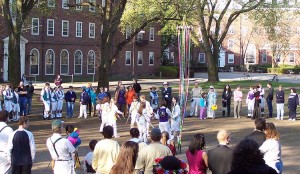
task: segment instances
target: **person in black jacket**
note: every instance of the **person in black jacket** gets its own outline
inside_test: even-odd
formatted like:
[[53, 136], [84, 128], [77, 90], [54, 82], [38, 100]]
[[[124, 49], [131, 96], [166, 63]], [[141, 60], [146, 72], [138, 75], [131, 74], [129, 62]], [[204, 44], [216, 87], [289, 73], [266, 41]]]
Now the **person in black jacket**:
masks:
[[232, 165], [231, 170], [228, 174], [277, 174], [277, 172], [266, 164], [263, 158], [263, 156], [259, 149], [259, 145], [254, 140], [248, 139], [243, 139], [238, 145], [235, 149], [233, 155]]
[[289, 96], [288, 101], [289, 116], [289, 120], [292, 121], [296, 121], [296, 111], [297, 107], [299, 104], [299, 98], [295, 88], [291, 88], [291, 92]]
[[269, 114], [269, 118], [272, 118], [273, 112], [273, 107], [272, 102], [273, 100], [274, 90], [271, 83], [268, 83], [267, 86], [269, 90], [268, 91], [267, 98], [266, 96], [267, 103]]
[[278, 90], [276, 93], [276, 101], [277, 115], [276, 119], [278, 120], [280, 120], [278, 119], [283, 120], [284, 112], [284, 99], [285, 101], [284, 95], [285, 95], [283, 90], [282, 89], [282, 85], [279, 85]]
[[260, 96], [260, 91], [258, 91], [259, 86], [255, 87], [257, 88], [253, 88], [254, 98], [255, 98], [254, 105], [254, 110], [253, 114], [252, 119], [255, 119], [259, 117], [261, 109], [260, 106], [261, 101]]
[[87, 92], [86, 93], [86, 88], [84, 85], [82, 88], [82, 92], [80, 96], [80, 113], [78, 118], [82, 118], [82, 115], [84, 115], [84, 118], [87, 118], [87, 105], [89, 104], [90, 100], [90, 98]]
[[170, 109], [171, 109], [172, 97], [172, 88], [170, 87], [169, 86], [168, 82], [164, 82], [163, 85], [163, 87], [161, 91], [162, 91], [162, 100], [165, 100], [167, 104], [167, 108]]
[[76, 94], [73, 90], [73, 86], [69, 86], [69, 92], [68, 90], [65, 94], [65, 100], [67, 104], [67, 118], [72, 118], [73, 116], [74, 104], [77, 98]]
[[27, 115], [30, 115], [32, 103], [32, 99], [34, 91], [34, 88], [31, 81], [28, 83], [27, 90], [28, 88], [27, 97], [28, 102], [27, 105], [28, 105], [27, 110]]
[[134, 78], [133, 80], [134, 84], [133, 82], [133, 88], [138, 98], [139, 98], [141, 89], [142, 89], [141, 86], [137, 81], [138, 81], [137, 78]]
[[252, 139], [255, 140], [258, 144], [260, 147], [266, 139], [266, 136], [264, 132], [266, 126], [266, 122], [264, 118], [257, 118], [254, 123], [255, 125], [255, 130], [249, 135], [244, 138], [248, 139]]
[[231, 99], [232, 95], [231, 88], [229, 84], [227, 84], [224, 88], [222, 95], [222, 104], [223, 108], [222, 115], [224, 118], [225, 114], [226, 109], [227, 111], [227, 117], [231, 116], [230, 115], [230, 111]]
[[220, 130], [217, 135], [217, 138], [219, 142], [219, 145], [216, 147], [208, 151], [208, 167], [212, 172], [212, 174], [226, 174], [230, 171], [231, 167], [232, 160], [233, 154], [233, 150], [228, 147], [227, 144], [229, 144], [230, 140], [230, 136], [228, 131], [224, 130]]

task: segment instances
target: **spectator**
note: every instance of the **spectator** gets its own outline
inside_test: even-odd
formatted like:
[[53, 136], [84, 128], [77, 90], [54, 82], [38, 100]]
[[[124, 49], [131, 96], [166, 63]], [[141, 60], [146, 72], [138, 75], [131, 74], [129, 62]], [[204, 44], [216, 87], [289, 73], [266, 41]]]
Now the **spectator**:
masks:
[[159, 99], [158, 94], [156, 90], [156, 87], [154, 86], [150, 88], [150, 104], [153, 110], [156, 110], [158, 107], [158, 97]]
[[240, 91], [240, 86], [238, 85], [236, 90], [233, 92], [234, 100], [234, 118], [240, 118], [240, 116], [242, 105], [242, 97], [243, 95], [241, 89]]
[[98, 141], [96, 140], [91, 140], [89, 143], [89, 147], [91, 151], [87, 153], [86, 157], [85, 155], [84, 163], [84, 167], [83, 165], [84, 170], [86, 173], [87, 174], [92, 174], [97, 172], [92, 168], [93, 152]]
[[40, 97], [40, 101], [42, 101], [44, 106], [44, 112], [43, 116], [44, 120], [46, 119], [50, 119], [49, 115], [50, 113], [50, 105], [51, 95], [50, 84], [47, 82], [46, 82], [44, 87], [41, 91]]
[[96, 115], [96, 111], [95, 113], [96, 109], [96, 107], [97, 101], [96, 103], [97, 100], [96, 89], [93, 89], [91, 92], [91, 97], [90, 95], [91, 101], [91, 117], [94, 117]]
[[277, 172], [273, 169], [267, 165], [266, 165], [262, 155], [260, 151], [259, 150], [259, 145], [254, 140], [250, 139], [243, 139], [238, 145], [235, 149], [233, 154], [233, 158], [231, 170], [228, 174], [277, 174]]
[[121, 87], [122, 85], [123, 87], [122, 81], [118, 81], [118, 84], [117, 84], [115, 92], [117, 92]]
[[19, 112], [20, 112], [19, 99], [18, 91], [18, 87], [15, 87], [13, 93], [12, 105], [12, 109], [13, 121], [18, 121], [20, 117]]
[[271, 167], [276, 170], [276, 172], [281, 174], [282, 172], [283, 164], [281, 160], [281, 147], [279, 141], [279, 134], [274, 124], [270, 122], [271, 123], [266, 123], [266, 129], [265, 131], [267, 140], [261, 145], [259, 149], [264, 155], [264, 159], [267, 165]]
[[93, 88], [91, 83], [88, 83], [86, 89], [85, 89], [90, 99], [87, 106], [88, 115], [91, 116], [93, 115], [92, 102]]
[[111, 95], [109, 90], [108, 87], [104, 87], [104, 91], [109, 98], [110, 99], [111, 99]]
[[[13, 89], [12, 89], [10, 84], [7, 84], [5, 88], [5, 91], [3, 91], [4, 103], [4, 109], [10, 113], [10, 116], [12, 111], [13, 107], [12, 109], [12, 105], [13, 93], [14, 95]], [[9, 117], [11, 118], [11, 116]]]
[[296, 111], [297, 107], [299, 104], [299, 98], [295, 88], [291, 88], [290, 92], [291, 90], [291, 92], [288, 98], [288, 102], [289, 116], [289, 120], [292, 121], [296, 121]]
[[194, 116], [198, 116], [199, 110], [199, 103], [201, 96], [202, 90], [201, 86], [200, 88], [198, 82], [195, 82], [194, 87], [191, 91], [190, 93], [192, 96], [191, 102], [190, 113], [190, 117]]
[[173, 154], [172, 153], [169, 148], [161, 144], [160, 145], [161, 134], [160, 130], [156, 128], [153, 128], [151, 132], [151, 137], [152, 143], [149, 145], [143, 148], [139, 153], [136, 165], [136, 169], [141, 170], [139, 171], [144, 170], [144, 173], [147, 174], [152, 174], [153, 172], [153, 166], [155, 163], [155, 161], [154, 160], [159, 157], [169, 156]]
[[135, 169], [136, 162], [138, 155], [139, 147], [137, 143], [132, 141], [127, 141], [121, 146], [119, 155], [115, 164], [112, 168], [110, 172], [110, 174], [122, 174], [120, 173], [129, 174], [133, 174]]
[[132, 138], [128, 141], [132, 141], [138, 143], [139, 147], [139, 151], [146, 146], [148, 145], [140, 139], [139, 140], [140, 134], [139, 129], [137, 128], [131, 128], [130, 130], [130, 134]]
[[10, 162], [7, 157], [7, 154], [5, 150], [8, 146], [8, 141], [9, 135], [13, 133], [13, 129], [7, 125], [9, 114], [6, 110], [2, 110], [1, 112], [0, 110], [0, 148], [1, 146], [0, 155], [0, 173], [3, 174], [8, 174], [10, 170]]
[[266, 96], [267, 103], [269, 114], [269, 118], [272, 118], [273, 114], [273, 107], [272, 103], [274, 94], [274, 88], [273, 88], [271, 83], [268, 83], [267, 86], [269, 90], [268, 91], [267, 98]]
[[22, 81], [25, 86], [27, 85], [27, 81], [26, 76], [25, 74], [22, 74], [21, 79], [21, 83]]
[[132, 86], [128, 86], [128, 89], [125, 95], [127, 108], [127, 111], [129, 111], [131, 104], [133, 101], [134, 96], [136, 96], [135, 90], [134, 90]]
[[178, 174], [187, 174], [188, 172], [187, 168], [187, 164], [183, 161], [181, 161], [175, 157], [173, 156], [166, 156], [164, 157], [163, 157], [155, 159], [156, 166], [155, 164], [153, 167], [153, 174], [171, 173]]
[[102, 100], [106, 95], [107, 97], [107, 95], [104, 90], [103, 87], [100, 87], [99, 89], [100, 91], [97, 97], [99, 99], [97, 100]]
[[57, 75], [57, 77], [54, 81], [54, 82], [57, 87], [62, 85], [63, 80], [62, 79], [60, 75]]
[[135, 93], [139, 99], [140, 93], [141, 89], [142, 90], [141, 86], [138, 82], [138, 80], [139, 79], [135, 78], [133, 80], [133, 88], [135, 92]]
[[214, 119], [215, 117], [215, 111], [212, 107], [215, 105], [216, 105], [217, 96], [218, 96], [213, 86], [210, 86], [209, 93], [208, 91], [207, 98], [207, 118], [211, 118]]
[[264, 115], [264, 111], [265, 103], [264, 94], [265, 96], [265, 91], [262, 87], [262, 84], [258, 84], [257, 92], [258, 90], [260, 93], [260, 98], [259, 96], [260, 102], [260, 107], [261, 113], [260, 113], [263, 118]]
[[33, 86], [31, 81], [29, 81], [28, 86], [28, 91], [27, 96], [28, 102], [27, 115], [30, 115], [31, 111], [32, 103], [32, 99], [34, 92], [34, 86]]
[[18, 87], [19, 100], [20, 102], [19, 101], [20, 105], [20, 114], [21, 116], [25, 116], [27, 115], [27, 111], [26, 108], [28, 100], [27, 99], [28, 88], [22, 84], [24, 83], [22, 82], [21, 81]]
[[32, 165], [34, 161], [36, 152], [36, 148], [34, 139], [33, 135], [30, 131], [26, 130], [29, 126], [29, 121], [28, 117], [22, 116], [19, 120], [19, 128], [12, 133], [9, 137], [7, 148], [8, 154], [8, 158], [11, 159], [12, 173], [15, 174], [30, 174], [31, 172]]
[[168, 82], [164, 82], [163, 85], [163, 87], [161, 91], [162, 91], [162, 100], [165, 100], [167, 104], [167, 108], [170, 109], [171, 109], [172, 97], [172, 88], [170, 87], [169, 86]]
[[176, 154], [176, 148], [174, 144], [174, 141], [170, 140], [170, 137], [168, 132], [164, 131], [165, 132], [162, 132], [161, 144], [165, 145], [165, 146], [169, 147], [169, 148], [171, 151], [174, 157]]
[[261, 107], [260, 102], [261, 104], [261, 97], [259, 89], [258, 91], [259, 87], [258, 85], [257, 87], [253, 89], [255, 101], [254, 99], [254, 110], [252, 119], [255, 119], [260, 117], [261, 108], [259, 107]]
[[83, 86], [82, 88], [82, 92], [80, 96], [80, 113], [78, 118], [82, 118], [82, 114], [86, 120], [87, 117], [87, 105], [89, 104], [90, 100], [90, 98], [87, 92], [86, 91], [86, 87]]
[[69, 90], [65, 93], [65, 98], [67, 105], [67, 118], [72, 118], [73, 116], [74, 106], [75, 100], [76, 102], [77, 97], [76, 93], [73, 90], [73, 86], [69, 86]]
[[80, 144], [81, 144], [81, 140], [79, 136], [79, 132], [80, 134], [79, 130], [72, 125], [67, 125], [65, 129], [66, 129], [67, 138], [66, 136], [66, 138], [71, 142], [73, 146], [77, 149]]
[[57, 93], [56, 91], [57, 95], [57, 100], [58, 98], [57, 103], [57, 112], [56, 116], [59, 118], [63, 117], [62, 116], [63, 101], [65, 97], [64, 96], [63, 88], [62, 86], [58, 86]]
[[97, 173], [106, 174], [110, 173], [111, 168], [112, 168], [117, 161], [117, 159], [119, 152], [120, 147], [117, 141], [115, 141], [111, 139], [113, 135], [113, 127], [109, 126], [107, 126], [103, 128], [103, 133], [104, 139], [98, 142], [95, 147], [93, 154], [93, 158], [92, 165], [93, 169], [95, 169]]
[[53, 134], [52, 136], [48, 138], [46, 144], [52, 159], [52, 166], [54, 174], [75, 174], [74, 166], [74, 162], [72, 158], [72, 157], [76, 152], [76, 150], [69, 140], [66, 139], [61, 136], [62, 131], [63, 127], [63, 122], [60, 120], [54, 120], [51, 125]]
[[206, 174], [208, 163], [208, 159], [207, 154], [204, 150], [205, 144], [205, 139], [204, 134], [199, 133], [199, 134], [194, 135], [193, 139], [190, 144], [188, 150], [186, 151], [186, 155], [189, 166], [189, 174]]
[[[254, 110], [254, 105], [255, 101], [254, 92], [256, 91], [256, 88], [252, 86], [251, 85], [249, 91], [247, 95], [246, 102], [248, 109], [248, 117], [249, 117], [253, 118]], [[255, 91], [254, 90], [255, 88]]]
[[276, 101], [277, 115], [276, 119], [279, 120], [283, 120], [284, 112], [284, 95], [285, 95], [283, 90], [282, 89], [282, 85], [279, 85], [278, 87], [278, 91], [276, 93]]
[[257, 142], [260, 147], [266, 139], [266, 137], [264, 131], [266, 126], [266, 122], [264, 118], [257, 118], [254, 123], [255, 125], [255, 129], [250, 135], [246, 136], [246, 139], [252, 139]]
[[125, 96], [126, 92], [124, 87], [123, 85], [119, 87], [115, 94], [115, 100], [117, 103], [118, 109], [123, 112], [125, 112], [126, 106], [126, 100]]
[[227, 85], [225, 85], [223, 90], [222, 97], [222, 105], [223, 107], [222, 116], [225, 117], [225, 111], [227, 111], [227, 117], [231, 116], [230, 115], [231, 107], [230, 109], [231, 104], [231, 100], [232, 94], [231, 87], [228, 83]]
[[211, 171], [212, 171], [212, 174], [226, 174], [230, 171], [231, 167], [233, 152], [234, 151], [227, 146], [229, 144], [230, 140], [230, 134], [228, 131], [224, 130], [220, 130], [217, 135], [217, 139], [219, 143], [220, 144], [216, 147], [208, 151], [208, 166]]
[[200, 108], [200, 112], [199, 117], [201, 120], [206, 119], [207, 107], [207, 98], [206, 100], [207, 96], [206, 93], [202, 93], [201, 96], [199, 104]]

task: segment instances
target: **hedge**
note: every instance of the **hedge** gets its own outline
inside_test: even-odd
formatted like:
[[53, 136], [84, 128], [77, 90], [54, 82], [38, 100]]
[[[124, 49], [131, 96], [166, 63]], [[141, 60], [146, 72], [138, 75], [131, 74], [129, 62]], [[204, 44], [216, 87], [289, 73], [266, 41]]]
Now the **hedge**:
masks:
[[178, 76], [178, 68], [175, 66], [160, 66], [159, 70], [162, 74], [163, 77], [170, 77], [177, 78]]
[[268, 68], [268, 73], [284, 74], [286, 74], [288, 73], [288, 70], [292, 70], [295, 74], [299, 74], [300, 72], [300, 68], [298, 67], [293, 67], [289, 68], [283, 67], [285, 68], [281, 67], [279, 68]]
[[272, 66], [272, 64], [265, 64], [261, 65], [249, 65], [249, 71], [252, 72], [257, 72], [259, 70], [263, 72], [264, 73], [269, 72], [269, 70]]

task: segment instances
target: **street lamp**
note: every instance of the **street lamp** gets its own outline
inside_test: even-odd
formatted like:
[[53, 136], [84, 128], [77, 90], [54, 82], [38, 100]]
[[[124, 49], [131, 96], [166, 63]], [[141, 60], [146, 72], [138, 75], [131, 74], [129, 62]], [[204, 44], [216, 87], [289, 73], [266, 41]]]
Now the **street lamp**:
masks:
[[[135, 72], [135, 46], [136, 36], [134, 36], [132, 43], [133, 51], [133, 53], [132, 66], [133, 64], [132, 69], [132, 75], [134, 78]], [[142, 30], [137, 34], [144, 34], [145, 32], [146, 31]]]

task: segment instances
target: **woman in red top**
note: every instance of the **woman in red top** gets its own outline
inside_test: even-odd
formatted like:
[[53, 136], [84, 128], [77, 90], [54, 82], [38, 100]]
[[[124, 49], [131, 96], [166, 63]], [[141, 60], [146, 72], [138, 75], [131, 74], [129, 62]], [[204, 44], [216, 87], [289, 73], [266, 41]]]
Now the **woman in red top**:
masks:
[[207, 153], [203, 150], [205, 146], [205, 139], [204, 134], [199, 133], [199, 134], [194, 135], [193, 139], [187, 151], [186, 150], [186, 155], [189, 166], [189, 174], [206, 174], [208, 164], [208, 160]]
[[169, 133], [165, 131], [163, 132], [162, 133], [161, 140], [161, 144], [168, 146], [171, 151], [173, 156], [177, 155], [176, 154], [176, 148], [174, 144], [174, 141], [173, 140], [169, 140]]
[[128, 110], [130, 108], [132, 101], [133, 103], [133, 98], [136, 94], [132, 86], [128, 86], [128, 89], [125, 95], [126, 101], [126, 103], [128, 107]]

